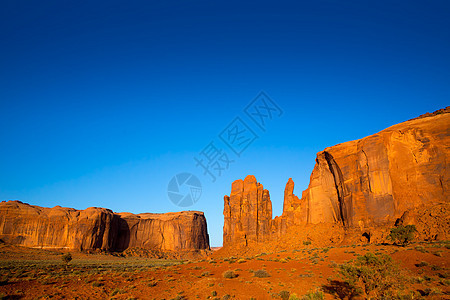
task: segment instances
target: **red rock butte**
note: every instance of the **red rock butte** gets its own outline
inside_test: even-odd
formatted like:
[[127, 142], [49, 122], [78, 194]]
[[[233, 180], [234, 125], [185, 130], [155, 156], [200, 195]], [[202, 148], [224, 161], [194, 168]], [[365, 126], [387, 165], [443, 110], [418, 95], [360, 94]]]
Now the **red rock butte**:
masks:
[[237, 180], [232, 183], [230, 196], [224, 196], [224, 248], [262, 244], [285, 248], [305, 242], [313, 242], [322, 245], [345, 242], [384, 242], [390, 229], [396, 224], [414, 224], [418, 231], [418, 238], [422, 240], [445, 240], [449, 238], [449, 181], [450, 167], [448, 166], [450, 149], [450, 107], [434, 112], [390, 127], [376, 134], [357, 140], [343, 143], [325, 149], [317, 154], [316, 163], [311, 175], [309, 185], [300, 198], [294, 195], [294, 182], [290, 177], [285, 188], [282, 216], [272, 218], [272, 205], [269, 193], [251, 174], [243, 180]]
[[142, 214], [120, 213], [114, 213], [108, 209], [95, 207], [79, 210], [57, 206], [52, 208], [48, 208], [30, 205], [19, 201], [0, 202], [0, 239], [6, 243], [30, 247], [49, 248], [63, 248], [80, 251], [87, 250], [122, 251], [131, 248], [139, 248], [165, 252], [188, 252], [205, 250], [209, 249], [209, 240], [206, 221], [203, 212], [193, 211], [160, 214], [146, 213]]

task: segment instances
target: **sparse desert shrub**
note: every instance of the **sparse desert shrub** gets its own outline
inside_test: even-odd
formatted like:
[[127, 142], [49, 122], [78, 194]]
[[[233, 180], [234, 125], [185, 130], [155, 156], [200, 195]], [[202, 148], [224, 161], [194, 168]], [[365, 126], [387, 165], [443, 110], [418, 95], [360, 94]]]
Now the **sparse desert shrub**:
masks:
[[433, 252], [433, 255], [440, 257], [444, 256], [442, 255], [442, 251], [435, 251], [437, 252]]
[[266, 278], [272, 276], [265, 270], [261, 270], [263, 269], [259, 270], [258, 270], [254, 272], [254, 277], [262, 278]]
[[113, 290], [110, 295], [112, 296], [116, 296], [115, 295], [124, 293], [121, 289], [117, 288]]
[[428, 266], [428, 263], [424, 261], [422, 261], [419, 263], [414, 265], [417, 267], [421, 267]]
[[425, 275], [423, 276], [424, 280], [429, 281], [434, 281], [434, 278], [431, 276]]
[[442, 279], [441, 278], [440, 283], [445, 286], [450, 286], [450, 280], [446, 279]]
[[67, 270], [67, 266], [70, 262], [71, 260], [72, 262], [72, 255], [69, 253], [67, 253], [61, 256], [63, 257], [61, 257], [62, 261], [67, 265], [65, 266]]
[[423, 294], [425, 296], [439, 295], [443, 293], [442, 292], [439, 288], [435, 287], [431, 288], [426, 288]]
[[223, 296], [222, 299], [223, 300], [228, 300], [232, 297], [228, 294], [227, 294]]
[[148, 282], [147, 285], [147, 286], [152, 287], [153, 287], [157, 285], [157, 282], [153, 280], [153, 281]]
[[424, 282], [425, 279], [422, 277], [414, 277], [410, 278], [410, 281], [413, 283], [420, 283]]
[[443, 270], [443, 267], [435, 265], [432, 265], [431, 268], [434, 272], [435, 271]]
[[238, 277], [238, 274], [234, 273], [235, 272], [231, 270], [227, 270], [229, 271], [225, 271], [223, 274], [223, 277], [229, 279], [235, 278]]
[[298, 294], [294, 293], [290, 295], [288, 299], [289, 300], [300, 300], [300, 298], [296, 295]]
[[[324, 299], [324, 295], [322, 291], [318, 290], [314, 291], [311, 291], [304, 295], [301, 299], [304, 300], [320, 300]], [[299, 299], [297, 297], [292, 300]], [[288, 299], [291, 300], [291, 298]]]
[[93, 288], [94, 287], [99, 287], [103, 285], [103, 283], [97, 282], [98, 281], [92, 283]]
[[339, 265], [339, 274], [353, 291], [353, 294], [359, 294], [364, 293], [368, 299], [383, 299], [390, 296], [399, 289], [406, 280], [402, 275], [398, 267], [398, 265], [393, 262], [390, 256], [383, 254], [374, 254], [369, 252], [362, 256], [357, 257], [356, 261], [352, 261]]
[[308, 241], [303, 241], [303, 245], [310, 245], [311, 243], [311, 241], [307, 240]]
[[288, 300], [290, 296], [290, 292], [285, 290], [283, 290], [278, 293], [278, 297], [279, 297], [283, 300]]
[[405, 226], [401, 225], [396, 227], [395, 227], [390, 230], [390, 234], [388, 235], [388, 239], [392, 241], [396, 244], [398, 245], [405, 246], [412, 242], [415, 236], [415, 232], [417, 231], [415, 225], [407, 225]]
[[426, 249], [424, 249], [426, 248], [420, 245], [419, 246], [415, 246], [414, 248], [415, 250], [420, 252], [425, 253], [430, 252]]

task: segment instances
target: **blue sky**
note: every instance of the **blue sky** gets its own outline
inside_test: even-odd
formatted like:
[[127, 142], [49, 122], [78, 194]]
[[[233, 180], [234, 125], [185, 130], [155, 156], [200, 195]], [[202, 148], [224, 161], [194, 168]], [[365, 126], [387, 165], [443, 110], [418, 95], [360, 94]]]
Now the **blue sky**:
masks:
[[[253, 174], [270, 191], [275, 215], [281, 214], [284, 187], [289, 177], [295, 179], [297, 196], [307, 187], [317, 152], [328, 146], [370, 135], [391, 125], [449, 105], [450, 87], [450, 2], [446, 1], [280, 1], [274, 2], [150, 1], [1, 1], [0, 13], [0, 200], [19, 200], [36, 205], [52, 207], [58, 205], [82, 209], [92, 206], [108, 207], [117, 212], [163, 212], [183, 210], [168, 200], [167, 186], [173, 175], [188, 171], [200, 179], [203, 190], [201, 198], [188, 209], [205, 211], [212, 245], [222, 245], [223, 195], [229, 194], [232, 181]], [[212, 141], [234, 161], [213, 183], [195, 164], [194, 158]], [[217, 137], [238, 115], [259, 137], [238, 157]], [[280, 117], [272, 117], [264, 132], [245, 114], [244, 108], [263, 90], [284, 111]]]

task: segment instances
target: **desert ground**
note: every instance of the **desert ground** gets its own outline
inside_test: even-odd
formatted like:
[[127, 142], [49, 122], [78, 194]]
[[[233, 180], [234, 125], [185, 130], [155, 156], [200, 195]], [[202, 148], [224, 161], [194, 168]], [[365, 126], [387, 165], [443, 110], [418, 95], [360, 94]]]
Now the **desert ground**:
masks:
[[429, 243], [421, 242], [402, 247], [393, 245], [351, 245], [321, 248], [307, 245], [299, 249], [277, 251], [242, 257], [230, 256], [222, 249], [215, 251], [205, 258], [194, 260], [170, 260], [139, 257], [122, 257], [118, 255], [104, 254], [71, 253], [73, 258], [67, 265], [61, 258], [65, 251], [37, 249], [6, 245], [0, 245], [0, 299], [352, 299], [364, 299], [353, 292], [339, 273], [339, 265], [345, 264], [368, 253], [389, 255], [399, 267], [399, 275], [406, 280], [396, 290], [396, 299], [450, 299], [449, 242], [437, 242]]

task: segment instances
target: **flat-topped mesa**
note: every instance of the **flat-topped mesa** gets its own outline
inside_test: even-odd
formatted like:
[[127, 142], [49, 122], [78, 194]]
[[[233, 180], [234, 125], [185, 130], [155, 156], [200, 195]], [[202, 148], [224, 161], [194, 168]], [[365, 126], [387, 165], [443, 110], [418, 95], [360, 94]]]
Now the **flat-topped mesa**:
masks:
[[[301, 200], [293, 194], [294, 182], [290, 177], [285, 188], [282, 215], [271, 220], [272, 210], [269, 195], [256, 180], [254, 176], [247, 176], [246, 181], [238, 180], [233, 183], [231, 197], [225, 196], [224, 246], [237, 243], [242, 240], [262, 241], [279, 239], [296, 226], [320, 225], [321, 230], [328, 227], [347, 232], [361, 232], [369, 241], [382, 240], [398, 218], [407, 223], [416, 225], [419, 233], [418, 238], [423, 240], [446, 239], [450, 238], [450, 168], [448, 164], [450, 158], [450, 107], [445, 109], [392, 126], [374, 135], [329, 147], [318, 153], [308, 188], [302, 194]], [[257, 197], [267, 193], [268, 202]], [[265, 226], [255, 227], [263, 221]]]
[[113, 249], [114, 245], [116, 219], [113, 213], [109, 209], [92, 207], [81, 211], [70, 208], [65, 208], [58, 206], [53, 208], [49, 208], [34, 206], [18, 201], [0, 202], [0, 239], [10, 244], [19, 245], [30, 247], [53, 248], [63, 248], [80, 250], [97, 249], [109, 251]]
[[262, 242], [268, 239], [270, 232], [270, 225], [272, 218], [272, 206], [268, 190], [265, 190], [261, 184], [257, 182], [253, 175], [249, 175], [244, 180], [237, 180], [233, 182], [230, 196], [224, 196], [224, 220], [225, 218], [223, 238], [224, 236], [224, 244], [239, 244], [246, 245], [257, 242]]
[[162, 214], [147, 214], [115, 213], [108, 209], [94, 207], [83, 210], [59, 207], [49, 208], [34, 206], [17, 201], [0, 202], [0, 239], [7, 243], [29, 247], [52, 248], [65, 248], [78, 251], [87, 250], [122, 251], [131, 248], [140, 248], [159, 251], [192, 251], [209, 249], [209, 239], [207, 231], [206, 220], [202, 212], [192, 211]]
[[207, 231], [206, 222], [203, 212], [195, 211], [185, 211], [177, 213], [166, 213], [162, 214], [146, 213], [140, 214], [122, 213], [118, 213], [120, 220], [119, 233], [116, 242], [116, 249], [120, 251], [131, 248], [157, 249], [163, 251], [168, 251], [209, 249], [209, 239]]

